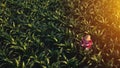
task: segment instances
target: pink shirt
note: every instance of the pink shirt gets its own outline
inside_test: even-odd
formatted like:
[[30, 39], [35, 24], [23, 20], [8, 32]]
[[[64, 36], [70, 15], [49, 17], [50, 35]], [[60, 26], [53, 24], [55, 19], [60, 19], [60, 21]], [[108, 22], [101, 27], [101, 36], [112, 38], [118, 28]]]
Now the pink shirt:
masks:
[[92, 40], [87, 41], [84, 39], [82, 39], [82, 45], [80, 45], [86, 48], [90, 49], [93, 43]]

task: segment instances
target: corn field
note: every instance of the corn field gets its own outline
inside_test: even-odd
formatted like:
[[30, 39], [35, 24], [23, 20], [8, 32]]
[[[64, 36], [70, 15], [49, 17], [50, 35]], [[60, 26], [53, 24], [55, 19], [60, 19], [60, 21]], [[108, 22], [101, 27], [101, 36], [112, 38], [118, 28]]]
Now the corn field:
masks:
[[[120, 1], [118, 0], [0, 0], [0, 68], [120, 68], [120, 31]], [[90, 34], [93, 42], [92, 48], [88, 51], [85, 51], [81, 46], [80, 42], [85, 33], [86, 33]]]

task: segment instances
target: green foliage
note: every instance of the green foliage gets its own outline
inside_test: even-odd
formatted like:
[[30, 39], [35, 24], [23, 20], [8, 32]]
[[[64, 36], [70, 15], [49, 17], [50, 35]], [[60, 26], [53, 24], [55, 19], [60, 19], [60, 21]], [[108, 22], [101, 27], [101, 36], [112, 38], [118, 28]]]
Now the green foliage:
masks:
[[[41, 1], [43, 0], [7, 0], [5, 1], [0, 1], [0, 47], [0, 68], [59, 68], [60, 66], [63, 67], [77, 67], [78, 65], [78, 61], [76, 57], [75, 59], [75, 48], [73, 45], [73, 38], [69, 36], [71, 36], [73, 35], [70, 29], [67, 27], [65, 27], [69, 24], [65, 15], [65, 6], [63, 5], [63, 1], [57, 0], [53, 0], [51, 1], [47, 0]], [[74, 54], [71, 56], [67, 55], [69, 54]]]
[[[111, 1], [103, 0], [100, 1], [96, 0], [1, 0], [0, 3], [0, 68], [119, 68], [120, 59], [119, 42], [120, 42], [119, 35], [120, 34], [119, 29], [118, 29], [120, 25], [119, 22], [119, 13], [116, 9], [120, 8], [115, 4], [119, 4], [119, 1], [115, 0], [116, 1], [109, 0]], [[93, 46], [92, 49], [88, 51], [84, 51], [84, 50], [80, 45], [80, 41], [82, 37], [86, 33], [91, 34], [93, 42]], [[113, 10], [114, 6], [115, 7], [117, 8]]]

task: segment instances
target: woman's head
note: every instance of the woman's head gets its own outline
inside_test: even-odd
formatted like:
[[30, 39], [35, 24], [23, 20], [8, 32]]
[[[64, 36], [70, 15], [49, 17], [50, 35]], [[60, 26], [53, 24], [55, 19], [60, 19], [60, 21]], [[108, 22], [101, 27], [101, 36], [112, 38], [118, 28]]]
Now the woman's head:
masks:
[[90, 35], [86, 35], [85, 34], [84, 39], [87, 41], [91, 40], [91, 36]]

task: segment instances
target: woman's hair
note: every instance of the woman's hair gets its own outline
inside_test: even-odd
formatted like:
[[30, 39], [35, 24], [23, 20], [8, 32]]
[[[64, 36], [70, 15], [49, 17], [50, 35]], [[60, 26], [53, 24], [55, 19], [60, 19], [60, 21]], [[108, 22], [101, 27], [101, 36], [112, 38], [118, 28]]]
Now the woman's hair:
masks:
[[87, 40], [91, 40], [91, 36], [89, 34], [83, 37], [85, 38], [83, 39]]

